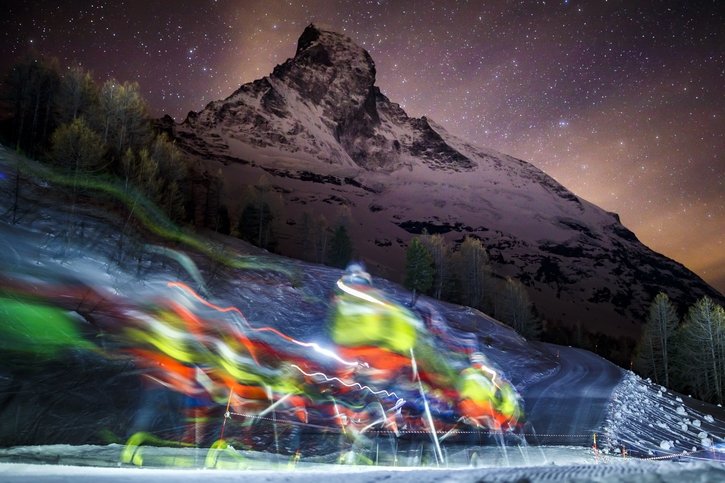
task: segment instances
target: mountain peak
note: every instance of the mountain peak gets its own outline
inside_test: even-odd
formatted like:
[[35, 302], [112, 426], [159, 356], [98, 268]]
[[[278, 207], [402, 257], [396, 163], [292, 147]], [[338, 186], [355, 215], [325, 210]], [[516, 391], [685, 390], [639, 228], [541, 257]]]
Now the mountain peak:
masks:
[[375, 65], [369, 53], [345, 35], [310, 24], [303, 32], [299, 39], [295, 56], [275, 68], [272, 77], [292, 87], [306, 99], [316, 104], [331, 108], [344, 116], [351, 110], [357, 110], [370, 94], [375, 82]]
[[349, 36], [310, 23], [299, 37], [294, 60], [298, 62], [303, 61], [309, 61], [327, 66], [336, 65], [341, 63], [360, 68], [362, 73], [370, 72], [374, 83], [375, 73], [375, 68], [373, 60], [367, 51], [359, 46]]
[[192, 130], [221, 128], [230, 136], [260, 148], [275, 147], [291, 153], [306, 153], [328, 164], [373, 170], [378, 169], [392, 171], [404, 166], [410, 167], [410, 158], [414, 157], [437, 169], [470, 170], [477, 164], [450, 145], [438, 134], [439, 128], [431, 126], [427, 119], [410, 118], [399, 105], [391, 102], [375, 85], [376, 71], [374, 61], [368, 52], [348, 36], [310, 23], [299, 37], [295, 56], [275, 67], [270, 76], [243, 85], [225, 100], [211, 103], [201, 113], [189, 115], [184, 124]]
[[301, 51], [303, 51], [319, 38], [321, 34], [321, 30], [315, 25], [311, 23], [311, 24], [307, 26], [299, 38], [298, 41], [296, 53], [295, 55], [299, 55]]

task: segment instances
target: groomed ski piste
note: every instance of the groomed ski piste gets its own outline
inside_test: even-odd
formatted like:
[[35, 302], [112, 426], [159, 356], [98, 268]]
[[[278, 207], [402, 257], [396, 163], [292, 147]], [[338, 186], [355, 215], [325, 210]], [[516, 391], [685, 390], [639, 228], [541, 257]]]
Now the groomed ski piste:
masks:
[[[380, 481], [414, 482], [418, 483], [437, 482], [461, 483], [488, 482], [552, 482], [559, 481], [582, 482], [679, 482], [704, 483], [722, 481], [725, 477], [725, 470], [722, 464], [714, 462], [620, 461], [603, 461], [598, 464], [580, 462], [580, 448], [557, 448], [551, 450], [552, 454], [561, 453], [560, 457], [545, 465], [477, 468], [463, 467], [424, 468], [418, 467], [379, 467], [311, 466], [303, 465], [293, 470], [284, 467], [256, 470], [238, 470], [167, 468], [118, 468], [63, 465], [0, 463], [0, 479], [6, 483], [28, 482], [101, 482], [113, 483], [141, 481], [148, 482], [163, 482], [167, 481], [217, 483], [246, 481], [283, 482], [318, 482], [323, 479], [353, 483], [370, 483]], [[72, 451], [83, 452], [83, 448], [73, 447]]]
[[[443, 459], [436, 456], [431, 429], [408, 431], [412, 442], [402, 446], [389, 434], [360, 458], [349, 445], [331, 451], [291, 454], [278, 451], [227, 447], [218, 449], [145, 445], [134, 448], [138, 458], [124, 461], [125, 439], [121, 433], [117, 442], [87, 444], [105, 429], [117, 433], [147, 418], [150, 409], [157, 420], [167, 416], [148, 395], [126, 393], [135, 374], [93, 375], [101, 359], [76, 359], [81, 369], [43, 365], [40, 372], [20, 371], [4, 362], [0, 368], [0, 481], [191, 481], [315, 481], [330, 477], [354, 483], [395, 478], [399, 481], [725, 481], [722, 447], [725, 425], [722, 408], [701, 403], [644, 380], [584, 350], [527, 341], [508, 328], [475, 310], [423, 299], [434, 306], [453, 328], [476, 333], [490, 362], [501, 370], [523, 398], [525, 420], [517, 430], [507, 433], [461, 427], [451, 442], [441, 441]], [[64, 208], [58, 186], [41, 175], [26, 175], [21, 196], [22, 216], [13, 223], [7, 220], [13, 204], [13, 172], [16, 156], [1, 148], [0, 212], [6, 213], [1, 223], [0, 272], [38, 281], [79, 280], [91, 287], [99, 287], [131, 302], [165, 295], [171, 280], [194, 284], [201, 278], [208, 284], [209, 298], [219, 305], [238, 307], [249, 321], [266, 324], [307, 343], [329, 344], [326, 328], [331, 290], [341, 271], [263, 253], [242, 243], [229, 241], [225, 251], [263, 266], [282, 266], [299, 277], [293, 284], [276, 270], [219, 270], [190, 248], [178, 248], [199, 271], [184, 267], [185, 257], [167, 258], [160, 249], [144, 249], [141, 256], [120, 264], [118, 216], [87, 207]], [[401, 302], [411, 297], [403, 288], [378, 278], [374, 284]], [[228, 425], [243, 424], [243, 418], [230, 414]], [[143, 240], [143, 246], [163, 243], [158, 240]]]

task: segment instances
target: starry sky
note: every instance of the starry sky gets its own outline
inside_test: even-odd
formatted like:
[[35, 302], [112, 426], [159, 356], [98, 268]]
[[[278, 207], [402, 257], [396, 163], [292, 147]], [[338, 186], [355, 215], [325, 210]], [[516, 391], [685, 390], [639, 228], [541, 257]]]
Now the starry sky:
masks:
[[531, 162], [581, 197], [620, 215], [623, 223], [651, 248], [681, 262], [725, 293], [725, 160], [725, 13], [717, 1], [469, 1], [217, 0], [156, 0], [32, 1], [11, 0], [0, 22], [0, 67], [5, 71], [14, 58], [31, 48], [60, 60], [63, 65], [82, 64], [100, 80], [110, 77], [138, 81], [155, 115], [167, 113], [181, 121], [189, 110], [199, 110], [208, 102], [228, 96], [241, 84], [269, 74], [275, 65], [294, 55], [297, 38], [311, 21], [346, 34], [368, 50], [377, 64], [377, 86], [412, 116], [428, 116], [452, 132], [480, 146], [492, 148]]

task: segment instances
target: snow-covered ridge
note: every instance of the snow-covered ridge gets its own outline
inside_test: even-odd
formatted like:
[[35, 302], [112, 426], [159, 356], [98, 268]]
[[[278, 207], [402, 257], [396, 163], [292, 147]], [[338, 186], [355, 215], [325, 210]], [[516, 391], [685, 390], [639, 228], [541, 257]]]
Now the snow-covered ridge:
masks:
[[191, 112], [177, 132], [188, 137], [200, 134], [198, 128], [202, 128], [201, 138], [213, 138], [212, 144], [242, 158], [250, 152], [235, 146], [234, 140], [250, 145], [262, 155], [279, 153], [296, 161], [354, 168], [394, 170], [405, 164], [406, 157], [419, 158], [438, 168], [471, 169], [473, 162], [446, 144], [425, 118], [409, 118], [399, 105], [390, 102], [375, 86], [375, 65], [368, 52], [358, 46], [346, 36], [309, 25], [300, 38], [295, 56], [275, 68], [270, 76], [242, 86], [227, 99], [210, 103], [200, 114]]

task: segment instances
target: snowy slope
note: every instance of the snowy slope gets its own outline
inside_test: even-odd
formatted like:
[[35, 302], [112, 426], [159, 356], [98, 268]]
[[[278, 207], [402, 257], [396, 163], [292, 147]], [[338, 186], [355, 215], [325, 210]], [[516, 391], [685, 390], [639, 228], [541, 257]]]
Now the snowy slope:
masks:
[[[254, 326], [269, 325], [301, 340], [328, 345], [327, 324], [328, 302], [340, 270], [264, 254], [240, 241], [225, 237], [218, 238], [236, 258], [265, 264], [266, 269], [220, 269], [210, 259], [192, 250], [186, 251], [201, 271], [202, 282], [173, 259], [166, 259], [148, 248], [152, 244], [161, 244], [165, 241], [129, 229], [124, 236], [138, 247], [138, 254], [124, 260], [118, 254], [120, 230], [128, 216], [123, 212], [81, 203], [67, 210], [69, 193], [37, 176], [23, 180], [19, 200], [23, 215], [16, 224], [0, 222], [0, 274], [33, 282], [38, 288], [62, 284], [93, 287], [113, 298], [140, 307], [159, 298], [176, 296], [166, 282], [179, 280], [197, 287], [208, 285], [213, 303], [239, 308]], [[725, 434], [725, 417], [720, 409], [666, 392], [587, 351], [526, 341], [512, 330], [475, 310], [426, 299], [444, 316], [450, 326], [477, 334], [484, 355], [512, 382], [524, 398], [526, 423], [512, 441], [515, 446], [557, 444], [590, 446], [595, 433], [600, 436], [600, 448], [613, 455], [623, 447], [640, 455], [672, 456], [687, 451], [690, 458], [709, 457], [713, 443], [721, 443]], [[79, 352], [59, 363], [26, 360], [19, 366], [4, 357], [0, 358], [0, 446], [64, 443], [100, 443], [103, 430], [117, 433], [138, 430], [139, 415], [150, 408], [159, 424], [173, 424], [174, 405], [162, 408], [157, 397], [148, 396], [135, 367], [122, 359], [105, 359], [100, 355]], [[7, 214], [14, 198], [13, 180], [6, 176], [0, 180], [0, 211]], [[401, 303], [411, 295], [396, 284], [377, 278], [375, 284]], [[0, 147], [0, 170], [11, 173], [17, 156]], [[87, 313], [71, 298], [70, 310]], [[471, 445], [471, 440], [463, 439], [456, 444]]]
[[441, 233], [456, 244], [466, 235], [475, 235], [484, 241], [499, 274], [513, 276], [525, 283], [538, 309], [549, 321], [578, 322], [611, 335], [634, 334], [656, 292], [664, 291], [679, 304], [689, 304], [705, 294], [719, 301], [723, 296], [678, 263], [650, 250], [619, 222], [618, 217], [578, 197], [531, 164], [491, 150], [482, 149], [453, 136], [428, 118], [411, 118], [375, 86], [375, 65], [367, 52], [345, 36], [310, 25], [301, 36], [295, 56], [275, 68], [270, 76], [242, 86], [227, 99], [215, 101], [177, 126], [167, 118], [164, 125], [173, 132], [179, 145], [215, 171], [221, 166], [226, 185], [227, 204], [233, 209], [239, 205], [238, 186], [255, 182], [263, 172], [271, 177], [273, 186], [285, 197], [285, 212], [280, 227], [281, 248], [284, 254], [302, 257], [299, 223], [303, 212], [322, 213], [334, 223], [341, 208], [350, 209], [355, 248], [375, 272], [399, 281], [404, 250], [411, 237], [422, 232]]
[[558, 482], [599, 483], [609, 482], [636, 483], [679, 483], [683, 481], [694, 483], [707, 483], [725, 480], [725, 470], [720, 463], [646, 463], [630, 461], [626, 463], [590, 465], [555, 465], [536, 467], [470, 469], [413, 469], [387, 468], [366, 469], [332, 468], [301, 469], [293, 471], [267, 470], [263, 471], [154, 469], [118, 468], [92, 468], [76, 466], [58, 466], [15, 464], [0, 464], [0, 477], [5, 483], [46, 482], [61, 483], [92, 482], [119, 483], [143, 481], [148, 482], [166, 482], [171, 480], [181, 482], [227, 483], [253, 480], [277, 483], [294, 481], [312, 483], [331, 478], [350, 483], [368, 483], [391, 479], [401, 483], [423, 483], [444, 481], [448, 483], [475, 483], [483, 481], [493, 483], [524, 482]]
[[[630, 373], [615, 390], [604, 428], [605, 442], [612, 451], [622, 447], [652, 456], [656, 453], [698, 455], [702, 456], [712, 449], [714, 444], [723, 442], [722, 424], [716, 417], [724, 415], [721, 407], [698, 408], [690, 398], [672, 393], [648, 380], [644, 381]], [[658, 448], [652, 448], [652, 442], [659, 441]]]

